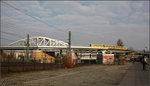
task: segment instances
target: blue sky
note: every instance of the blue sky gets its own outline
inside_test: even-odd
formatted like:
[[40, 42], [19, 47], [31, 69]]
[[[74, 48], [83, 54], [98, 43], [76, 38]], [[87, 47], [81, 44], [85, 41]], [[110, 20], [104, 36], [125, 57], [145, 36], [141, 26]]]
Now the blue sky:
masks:
[[[32, 36], [44, 36], [52, 38], [61, 40], [67, 42], [68, 36], [68, 30], [72, 31], [72, 44], [74, 45], [78, 45], [89, 46], [90, 43], [99, 44], [107, 44], [116, 45], [116, 42], [119, 38], [123, 40], [125, 46], [130, 47], [137, 49], [144, 49], [145, 46], [149, 47], [149, 1], [94, 1], [39, 1], [6, 1], [1, 3], [1, 17], [2, 41], [1, 45], [6, 45], [14, 41], [18, 40], [22, 38], [25, 38], [28, 33]], [[18, 35], [16, 37], [9, 34], [4, 33], [2, 32], [7, 32], [12, 33]], [[42, 22], [35, 20], [29, 16], [33, 16], [42, 21]], [[6, 4], [7, 3], [20, 10], [20, 11], [17, 10]], [[7, 38], [8, 40], [5, 39]]]

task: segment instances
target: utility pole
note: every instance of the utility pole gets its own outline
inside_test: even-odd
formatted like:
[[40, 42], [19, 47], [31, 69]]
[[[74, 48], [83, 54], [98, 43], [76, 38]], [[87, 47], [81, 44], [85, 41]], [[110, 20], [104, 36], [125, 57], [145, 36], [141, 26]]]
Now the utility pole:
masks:
[[71, 31], [69, 31], [69, 43], [68, 41], [69, 47], [69, 51], [71, 51]]
[[29, 34], [27, 34], [27, 49], [26, 53], [27, 57], [27, 61], [29, 61]]

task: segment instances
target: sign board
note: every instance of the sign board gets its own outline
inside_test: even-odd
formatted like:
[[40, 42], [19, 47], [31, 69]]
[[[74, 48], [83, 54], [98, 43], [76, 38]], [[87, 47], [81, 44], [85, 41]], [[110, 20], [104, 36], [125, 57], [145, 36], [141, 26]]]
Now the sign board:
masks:
[[103, 54], [103, 64], [114, 64], [114, 54]]

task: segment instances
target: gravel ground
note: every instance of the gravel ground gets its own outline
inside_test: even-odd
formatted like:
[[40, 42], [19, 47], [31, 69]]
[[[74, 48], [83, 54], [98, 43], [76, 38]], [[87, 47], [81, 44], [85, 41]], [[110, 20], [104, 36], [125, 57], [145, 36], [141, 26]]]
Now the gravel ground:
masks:
[[1, 82], [2, 86], [10, 86], [14, 85], [21, 86], [21, 85], [26, 86], [114, 86], [118, 85], [120, 81], [121, 81], [127, 70], [131, 65], [132, 64], [126, 64], [124, 65], [95, 65], [85, 66], [73, 68], [67, 69], [53, 70], [43, 71], [33, 72], [17, 74], [10, 75], [6, 77], [2, 77], [1, 80]]

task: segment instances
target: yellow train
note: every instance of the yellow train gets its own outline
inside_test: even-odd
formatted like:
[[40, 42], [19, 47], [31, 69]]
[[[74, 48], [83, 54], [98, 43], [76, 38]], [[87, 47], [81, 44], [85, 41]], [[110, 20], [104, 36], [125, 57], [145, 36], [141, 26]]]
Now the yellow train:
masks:
[[114, 49], [127, 50], [128, 50], [128, 48], [121, 46], [108, 45], [96, 44], [90, 44], [90, 48], [91, 47], [103, 48]]

